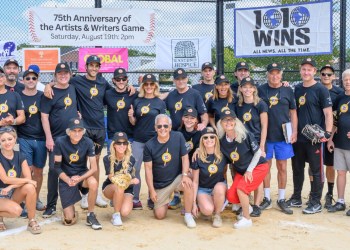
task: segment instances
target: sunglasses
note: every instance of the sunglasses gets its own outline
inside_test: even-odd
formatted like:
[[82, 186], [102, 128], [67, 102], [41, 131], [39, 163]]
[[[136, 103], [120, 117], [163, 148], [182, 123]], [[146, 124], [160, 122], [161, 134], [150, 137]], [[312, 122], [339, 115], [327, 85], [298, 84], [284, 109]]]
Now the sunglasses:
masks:
[[7, 126], [5, 127], [1, 127], [0, 129], [0, 133], [13, 132], [15, 132], [15, 129], [13, 127]]
[[209, 138], [213, 140], [214, 138], [215, 140], [215, 136], [213, 135], [209, 136], [203, 136], [203, 140], [205, 140], [209, 139]]
[[116, 82], [127, 81], [128, 78], [114, 78]]
[[114, 143], [117, 145], [127, 145], [130, 143], [127, 141], [118, 141]]
[[142, 85], [147, 86], [154, 86], [156, 84], [153, 82], [149, 83], [145, 83]]
[[166, 129], [169, 128], [169, 125], [167, 124], [160, 125], [162, 124], [158, 125], [157, 126], [156, 125], [157, 129], [161, 129], [162, 127]]
[[321, 73], [321, 75], [325, 77], [326, 76], [330, 77], [334, 74], [332, 73]]
[[30, 81], [28, 80], [33, 80], [34, 81], [38, 79], [37, 77], [25, 77], [25, 80]]

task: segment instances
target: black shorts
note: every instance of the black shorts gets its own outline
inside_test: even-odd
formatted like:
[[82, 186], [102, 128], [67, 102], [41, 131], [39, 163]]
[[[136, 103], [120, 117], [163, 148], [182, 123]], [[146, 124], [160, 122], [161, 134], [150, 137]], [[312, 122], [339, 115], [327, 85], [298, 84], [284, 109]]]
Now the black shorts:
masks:
[[59, 191], [62, 207], [64, 209], [72, 205], [81, 200], [81, 194], [85, 195], [88, 193], [89, 189], [82, 186], [83, 182], [83, 181], [79, 183], [75, 186], [71, 187], [66, 183], [62, 180], [60, 178], [59, 183]]
[[329, 166], [334, 166], [334, 150], [333, 152], [329, 152], [327, 148], [327, 143], [325, 143], [323, 144], [324, 150], [324, 156], [323, 154], [324, 165]]
[[94, 143], [95, 147], [95, 153], [96, 155], [100, 155], [103, 148], [105, 142], [106, 134], [105, 129], [86, 129], [86, 136], [91, 139]]

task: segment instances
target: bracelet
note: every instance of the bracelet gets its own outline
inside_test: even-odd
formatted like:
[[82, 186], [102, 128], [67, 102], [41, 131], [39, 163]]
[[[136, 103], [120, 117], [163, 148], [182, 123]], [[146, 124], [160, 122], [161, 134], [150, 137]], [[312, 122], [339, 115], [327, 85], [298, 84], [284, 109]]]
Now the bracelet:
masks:
[[183, 176], [188, 176], [188, 174], [186, 173], [182, 173]]

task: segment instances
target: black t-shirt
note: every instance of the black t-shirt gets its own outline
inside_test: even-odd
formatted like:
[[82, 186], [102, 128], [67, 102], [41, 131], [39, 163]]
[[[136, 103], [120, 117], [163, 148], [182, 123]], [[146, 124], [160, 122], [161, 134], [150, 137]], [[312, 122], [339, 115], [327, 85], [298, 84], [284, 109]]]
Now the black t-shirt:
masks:
[[111, 139], [115, 133], [121, 131], [126, 133], [129, 138], [133, 138], [133, 125], [129, 121], [128, 113], [130, 106], [134, 101], [137, 97], [138, 93], [133, 94], [135, 95], [129, 96], [129, 91], [122, 92], [118, 92], [114, 89], [106, 90], [105, 98], [105, 102], [107, 106], [107, 128], [108, 138]]
[[78, 117], [77, 108], [76, 94], [75, 89], [71, 84], [67, 89], [59, 89], [55, 87], [52, 88], [54, 93], [53, 99], [49, 99], [43, 95], [42, 97], [40, 109], [42, 113], [49, 115], [49, 120], [51, 131], [52, 136], [55, 140], [58, 136], [62, 136], [66, 134], [66, 130], [70, 119]]
[[184, 93], [180, 94], [176, 89], [170, 92], [166, 99], [165, 100], [166, 106], [169, 111], [171, 119], [172, 119], [172, 129], [177, 131], [181, 123], [184, 110], [187, 106], [191, 106], [196, 109], [199, 115], [201, 115], [207, 112], [207, 110], [202, 98], [199, 92], [198, 91], [191, 88], [190, 88]]
[[17, 116], [17, 110], [22, 110], [24, 109], [22, 100], [21, 99], [20, 95], [16, 92], [7, 91], [6, 93], [2, 94], [0, 94], [0, 119], [6, 118], [9, 115], [7, 114], [11, 114], [15, 119]]
[[206, 160], [210, 162], [209, 163], [205, 163], [201, 161], [199, 157], [198, 156], [196, 161], [192, 163], [191, 168], [195, 170], [199, 170], [199, 187], [204, 188], [214, 188], [215, 185], [219, 182], [224, 182], [225, 180], [224, 175], [224, 171], [227, 164], [226, 158], [224, 156], [219, 164], [214, 164], [215, 156], [214, 154], [209, 154]]
[[239, 92], [238, 91], [239, 84], [237, 83], [239, 82], [233, 82], [235, 83], [232, 83], [230, 87], [231, 87], [231, 90], [235, 93]]
[[264, 112], [268, 112], [268, 107], [266, 103], [262, 100], [261, 100], [256, 104], [258, 105], [254, 105], [254, 103], [245, 103], [243, 102], [242, 106], [236, 105], [236, 112], [237, 116], [244, 124], [248, 131], [252, 132], [256, 140], [260, 143], [261, 135], [261, 125], [260, 114]]
[[14, 87], [12, 87], [5, 85], [5, 88], [10, 91], [20, 93], [24, 90], [25, 87], [23, 83], [17, 81]]
[[136, 123], [134, 127], [134, 140], [138, 142], [144, 143], [156, 135], [155, 127], [155, 117], [159, 114], [165, 114], [166, 110], [165, 103], [157, 97], [152, 99], [144, 98], [139, 98], [135, 99], [133, 103], [134, 113], [136, 117]]
[[238, 101], [238, 99], [235, 94], [234, 97], [231, 103], [228, 102], [227, 98], [225, 98], [211, 99], [209, 102], [208, 109], [208, 113], [213, 115], [215, 119], [215, 124], [220, 120], [220, 116], [223, 111], [228, 110], [235, 110], [237, 101]]
[[41, 121], [40, 105], [43, 93], [42, 91], [37, 91], [36, 95], [30, 96], [26, 96], [23, 92], [19, 92], [24, 105], [25, 115], [26, 119], [25, 123], [18, 126], [17, 129], [18, 137], [31, 140], [45, 140], [45, 136]]
[[[225, 135], [220, 141], [221, 151], [226, 158], [228, 162], [232, 163], [235, 170], [242, 175], [245, 173], [255, 153], [259, 150], [259, 146], [252, 133], [248, 132], [246, 138], [240, 143], [234, 140], [233, 142], [228, 142]], [[264, 157], [260, 157], [257, 165], [267, 162]]]
[[107, 88], [111, 87], [110, 86], [105, 78], [98, 76], [96, 80], [90, 80], [83, 76], [78, 75], [78, 76], [71, 78], [70, 83], [72, 85], [75, 87], [77, 95], [77, 101], [78, 109], [82, 115], [82, 117], [84, 120], [85, 127], [89, 129], [104, 129], [104, 112], [103, 108], [104, 102], [104, 96]]
[[[14, 151], [14, 156], [11, 160], [6, 158], [0, 151], [0, 162], [5, 172], [8, 177], [20, 178], [22, 174], [22, 164], [25, 160], [25, 158], [23, 154], [18, 151]], [[10, 185], [8, 184], [3, 183], [1, 179], [0, 180], [0, 188], [5, 188]]]
[[81, 140], [76, 144], [72, 144], [71, 140], [70, 140], [69, 136], [65, 135], [65, 136], [58, 137], [55, 143], [54, 151], [54, 155], [58, 156], [62, 156], [61, 168], [67, 176], [82, 175], [88, 171], [87, 165], [87, 161], [88, 157], [92, 157], [95, 156], [95, 147], [91, 139], [85, 136], [83, 136]]
[[285, 141], [282, 128], [282, 124], [290, 122], [290, 110], [296, 110], [296, 105], [293, 91], [290, 87], [286, 87], [282, 86], [277, 88], [271, 88], [267, 83], [262, 85], [258, 89], [259, 96], [268, 106], [268, 120], [267, 141], [272, 142], [278, 142]]
[[200, 94], [205, 104], [207, 109], [208, 109], [209, 100], [211, 100], [214, 93], [215, 84], [210, 84], [200, 83], [202, 84], [197, 84], [192, 86], [192, 88], [200, 92]]
[[[110, 173], [110, 160], [109, 155], [106, 155], [103, 159], [105, 170], [105, 174], [108, 176]], [[129, 164], [127, 171], [129, 174], [133, 176], [133, 174], [135, 171], [134, 167], [135, 163], [135, 158], [132, 156], [131, 155]], [[115, 161], [114, 164], [114, 173], [121, 170], [122, 168], [122, 162], [119, 162]], [[107, 186], [112, 183], [108, 177], [105, 180], [102, 185], [102, 190]], [[134, 185], [131, 185], [128, 187], [132, 186]]]
[[191, 163], [192, 157], [192, 156], [195, 151], [199, 146], [199, 144], [201, 136], [201, 131], [194, 130], [194, 131], [188, 132], [184, 127], [179, 129], [180, 130], [178, 131], [182, 133], [184, 137], [186, 142], [186, 147], [189, 155], [189, 159]]
[[345, 94], [343, 91], [336, 99], [334, 103], [333, 109], [336, 110], [337, 114], [338, 123], [337, 124], [337, 132], [334, 136], [334, 143], [336, 148], [339, 148], [345, 150], [350, 150], [350, 140], [347, 135], [348, 132], [350, 132], [350, 111], [349, 107], [350, 103], [350, 96]]
[[333, 84], [331, 89], [329, 89], [330, 96], [332, 101], [332, 103], [334, 103], [338, 95], [344, 92], [344, 89], [341, 88], [335, 85], [334, 86]]
[[295, 88], [294, 92], [296, 101], [297, 108], [298, 122], [298, 142], [304, 142], [309, 141], [301, 132], [305, 125], [310, 124], [308, 125], [316, 124], [325, 129], [325, 119], [323, 109], [332, 106], [332, 101], [328, 89], [318, 82], [310, 87], [304, 87], [302, 83], [298, 84]]
[[153, 184], [155, 189], [161, 189], [166, 187], [172, 183], [175, 179], [182, 171], [182, 159], [181, 157], [187, 154], [186, 142], [183, 136], [180, 132], [176, 131], [171, 131], [169, 140], [165, 143], [160, 143], [157, 138], [157, 136], [154, 137], [145, 144], [143, 160], [145, 162], [152, 162]]

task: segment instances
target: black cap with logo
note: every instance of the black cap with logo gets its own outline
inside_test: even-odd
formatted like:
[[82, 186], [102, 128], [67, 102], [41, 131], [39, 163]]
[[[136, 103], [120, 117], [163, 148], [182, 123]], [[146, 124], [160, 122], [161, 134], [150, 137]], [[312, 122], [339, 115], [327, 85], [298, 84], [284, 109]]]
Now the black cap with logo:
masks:
[[68, 64], [66, 63], [59, 63], [58, 65], [57, 63], [55, 70], [55, 74], [64, 71], [70, 72], [70, 68]]
[[175, 70], [173, 74], [173, 78], [176, 79], [183, 78], [187, 78], [187, 74], [185, 70], [183, 68], [179, 68]]

